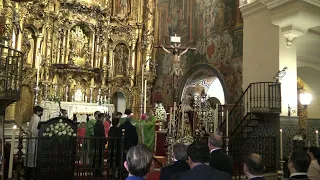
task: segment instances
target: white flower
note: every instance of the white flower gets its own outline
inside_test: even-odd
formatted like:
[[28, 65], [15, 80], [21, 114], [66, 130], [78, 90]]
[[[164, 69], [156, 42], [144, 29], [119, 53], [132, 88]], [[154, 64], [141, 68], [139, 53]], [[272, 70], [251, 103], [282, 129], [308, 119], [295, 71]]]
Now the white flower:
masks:
[[43, 136], [47, 136], [47, 134], [45, 133], [43, 133]]
[[56, 130], [53, 132], [57, 134], [58, 132], [58, 130]]
[[69, 131], [68, 136], [72, 136], [72, 132], [71, 134]]
[[61, 136], [62, 134], [63, 133], [59, 132], [58, 135]]
[[53, 128], [53, 124], [52, 125], [51, 123], [50, 128]]
[[67, 123], [64, 123], [64, 126], [67, 126]]
[[62, 119], [60, 119], [59, 122], [62, 123]]
[[60, 127], [57, 125], [56, 124], [55, 129], [58, 129]]
[[74, 130], [72, 129], [70, 129], [70, 132], [74, 132]]
[[65, 135], [66, 133], [66, 131], [63, 131], [62, 134]]
[[52, 131], [55, 129], [52, 127], [51, 130]]
[[50, 132], [49, 137], [52, 137], [52, 134]]
[[74, 132], [73, 136], [76, 137], [76, 134]]
[[46, 128], [46, 132], [47, 132], [51, 129], [48, 128]]

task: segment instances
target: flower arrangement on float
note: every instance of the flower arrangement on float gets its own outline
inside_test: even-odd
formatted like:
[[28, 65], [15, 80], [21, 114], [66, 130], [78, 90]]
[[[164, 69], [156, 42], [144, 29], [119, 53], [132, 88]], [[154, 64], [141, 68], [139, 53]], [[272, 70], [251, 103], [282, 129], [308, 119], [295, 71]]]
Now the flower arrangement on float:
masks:
[[72, 137], [76, 137], [77, 135], [74, 131], [71, 126], [66, 123], [63, 123], [63, 122], [60, 118], [59, 122], [52, 124], [48, 127], [47, 127], [45, 132], [43, 134], [44, 137], [50, 137], [57, 138], [60, 142], [68, 139]]

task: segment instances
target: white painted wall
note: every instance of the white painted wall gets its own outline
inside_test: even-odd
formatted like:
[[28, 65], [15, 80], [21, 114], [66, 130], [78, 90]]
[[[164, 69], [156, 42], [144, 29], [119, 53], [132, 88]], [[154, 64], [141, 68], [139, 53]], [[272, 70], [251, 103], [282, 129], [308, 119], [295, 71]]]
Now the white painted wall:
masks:
[[279, 65], [279, 28], [271, 23], [271, 12], [265, 8], [259, 12], [251, 16], [244, 18], [243, 39], [243, 89], [246, 89], [250, 83], [256, 82], [269, 81], [274, 81], [273, 77], [280, 68]]
[[241, 9], [243, 13], [244, 23], [243, 34], [244, 32], [243, 47], [243, 89], [247, 88], [250, 83], [259, 82], [276, 82], [273, 78], [279, 70], [285, 67], [288, 67], [287, 74], [281, 81], [282, 115], [287, 115], [288, 110], [288, 106], [293, 107], [297, 107], [297, 99], [296, 94], [297, 85], [296, 81], [297, 75], [297, 63], [296, 46], [294, 43], [289, 49], [286, 45], [285, 38], [281, 31], [280, 27], [273, 24], [272, 21], [272, 12], [266, 8], [266, 6], [257, 1]]
[[209, 88], [207, 92], [207, 95], [210, 97], [215, 97], [219, 100], [221, 104], [225, 104], [225, 98], [223, 88], [221, 83], [217, 77], [212, 83]]
[[311, 67], [299, 67], [298, 70], [298, 75], [304, 83], [306, 92], [311, 93], [313, 98], [310, 105], [308, 107], [308, 118], [311, 118], [320, 119], [320, 83], [319, 79], [320, 75], [320, 71], [315, 69]]

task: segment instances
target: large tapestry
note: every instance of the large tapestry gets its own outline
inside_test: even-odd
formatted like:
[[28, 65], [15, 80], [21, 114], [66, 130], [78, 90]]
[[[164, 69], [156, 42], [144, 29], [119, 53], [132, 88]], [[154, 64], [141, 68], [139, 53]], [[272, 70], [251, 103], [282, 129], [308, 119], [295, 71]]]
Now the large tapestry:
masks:
[[[182, 69], [185, 75], [190, 70], [199, 64], [207, 63], [213, 66], [219, 71], [223, 78], [227, 87], [229, 104], [235, 102], [241, 94], [242, 90], [242, 52], [237, 52], [242, 50], [242, 43], [237, 42], [242, 40], [242, 35], [239, 39], [239, 33], [235, 34], [236, 17], [238, 14], [237, 2], [232, 0], [159, 0], [157, 4], [158, 8], [156, 34], [156, 44], [170, 46], [170, 36], [176, 34], [181, 37], [181, 47], [195, 47], [197, 50], [190, 51], [180, 59]], [[162, 49], [158, 49], [156, 53], [156, 57], [158, 65], [157, 70], [157, 78], [153, 94], [161, 94], [163, 103], [168, 106], [173, 98], [172, 79], [169, 75], [171, 71], [172, 63], [172, 56], [165, 53]], [[181, 87], [185, 85], [180, 83]]]

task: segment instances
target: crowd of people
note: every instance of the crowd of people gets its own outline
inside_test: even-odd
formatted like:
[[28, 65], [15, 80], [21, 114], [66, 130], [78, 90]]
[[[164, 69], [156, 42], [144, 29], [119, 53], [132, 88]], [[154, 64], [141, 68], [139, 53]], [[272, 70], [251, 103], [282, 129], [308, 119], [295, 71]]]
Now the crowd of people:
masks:
[[[222, 151], [222, 137], [215, 134], [210, 134], [208, 138], [208, 144], [199, 141], [193, 142], [191, 145], [187, 146], [181, 143], [177, 143], [172, 146], [174, 163], [173, 164], [162, 168], [160, 174], [160, 180], [207, 180], [211, 179], [228, 180], [232, 180], [233, 168], [232, 158]], [[298, 179], [303, 180], [320, 180], [320, 150], [316, 147], [310, 147], [308, 151], [301, 149], [293, 151], [289, 158], [287, 167], [290, 173], [288, 180], [294, 180]], [[152, 152], [142, 145], [138, 145], [131, 148], [127, 154], [125, 166], [129, 173], [127, 180], [146, 180], [148, 174], [152, 169]], [[243, 172], [247, 179], [252, 180], [265, 180], [264, 173], [265, 169], [263, 157], [256, 153], [248, 153], [243, 159]]]
[[[111, 166], [124, 166], [130, 174], [125, 180], [141, 180], [146, 179], [148, 174], [152, 171], [153, 154], [150, 149], [143, 145], [138, 145], [138, 137], [136, 127], [131, 123], [133, 115], [130, 109], [127, 109], [124, 114], [118, 112], [114, 117], [111, 124], [107, 115], [98, 111], [94, 112], [94, 118], [90, 119], [85, 122], [80, 123], [78, 130], [78, 137], [93, 137], [103, 139], [105, 141], [92, 145], [88, 145], [87, 148], [99, 149], [97, 159], [93, 161], [97, 167], [101, 167], [103, 162], [103, 154], [106, 142], [110, 150], [114, 149], [121, 150], [120, 143], [116, 140], [111, 138], [120, 138], [124, 134], [124, 147], [123, 151], [109, 151], [111, 158], [115, 158], [118, 160], [109, 159]], [[160, 174], [160, 180], [195, 180], [193, 179], [202, 180], [214, 179], [225, 180], [231, 180], [234, 170], [234, 166], [232, 158], [222, 150], [223, 140], [221, 136], [216, 134], [208, 134], [208, 143], [206, 144], [201, 141], [194, 142], [188, 146], [181, 143], [177, 143], [172, 146], [174, 164], [162, 168]], [[290, 180], [300, 179], [311, 180], [320, 180], [320, 150], [316, 147], [310, 147], [307, 151], [301, 149], [293, 151], [288, 160], [287, 167], [290, 174], [288, 178]], [[253, 180], [265, 180], [263, 175], [265, 170], [263, 157], [255, 153], [251, 153], [243, 158], [243, 172], [248, 179]], [[30, 137], [38, 137], [38, 125], [44, 109], [39, 106], [35, 106], [33, 115], [29, 125]], [[28, 143], [28, 151], [29, 161], [24, 162], [27, 168], [34, 168], [36, 164], [33, 162], [34, 158], [29, 158], [37, 155], [30, 148], [36, 147], [31, 139]], [[103, 172], [98, 168], [95, 176], [103, 176]], [[123, 154], [125, 158], [124, 162], [120, 162], [119, 157]], [[62, 116], [66, 116], [66, 111], [62, 109]]]
[[[93, 118], [88, 117], [86, 122], [81, 122], [78, 127], [77, 132], [77, 136], [82, 148], [83, 153], [82, 161], [93, 165], [95, 169], [94, 175], [99, 177], [103, 175], [102, 169], [104, 161], [104, 154], [106, 147], [105, 145], [108, 144], [109, 154], [109, 158], [110, 166], [114, 166], [121, 167], [123, 162], [120, 161], [121, 150], [123, 155], [125, 156], [130, 148], [138, 144], [138, 137], [136, 127], [132, 123], [133, 115], [131, 109], [126, 109], [123, 116], [121, 112], [116, 113], [112, 120], [112, 125], [110, 122], [110, 115], [96, 111], [93, 116]], [[27, 142], [27, 152], [26, 157], [28, 157], [24, 164], [27, 169], [26, 179], [31, 179], [34, 175], [36, 164], [37, 148], [37, 141], [36, 139], [39, 135], [39, 124], [41, 120], [41, 116], [43, 115], [43, 108], [39, 106], [35, 106], [33, 115], [28, 126], [29, 135], [32, 139]], [[64, 109], [60, 109], [60, 117], [64, 118], [68, 118], [68, 112]], [[122, 151], [121, 149], [121, 139], [124, 135], [124, 148]], [[73, 121], [77, 122], [76, 116], [73, 116]]]

